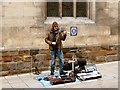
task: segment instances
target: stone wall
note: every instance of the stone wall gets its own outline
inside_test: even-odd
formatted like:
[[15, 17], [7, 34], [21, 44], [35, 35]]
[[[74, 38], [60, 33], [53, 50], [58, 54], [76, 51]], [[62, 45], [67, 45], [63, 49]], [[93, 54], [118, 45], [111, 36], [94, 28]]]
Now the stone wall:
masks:
[[[45, 44], [44, 39], [45, 37], [47, 32], [50, 27], [50, 24], [44, 24], [45, 20], [46, 22], [45, 13], [45, 3], [43, 2], [36, 2], [38, 3], [30, 2], [5, 2], [4, 1], [3, 6], [0, 7], [1, 9], [0, 11], [2, 12], [0, 15], [2, 18], [2, 38], [1, 43], [2, 47], [7, 49], [10, 48], [39, 48], [46, 49], [49, 47]], [[110, 42], [110, 44], [117, 44], [117, 36], [113, 36], [114, 37], [116, 37], [116, 39], [114, 38], [113, 40], [112, 36], [107, 35], [108, 37], [108, 43], [105, 42], [103, 37], [101, 36], [100, 35], [101, 34], [105, 35], [106, 34], [102, 33], [105, 29], [105, 33], [107, 33], [110, 35], [117, 35], [118, 27], [118, 2], [96, 2], [96, 14], [95, 23], [91, 24], [77, 24], [79, 36], [77, 37], [78, 39], [80, 35], [81, 37], [80, 38], [84, 38], [79, 40], [81, 42], [76, 42], [76, 39], [72, 39], [74, 43], [74, 46], [85, 45], [93, 45], [91, 44], [93, 41], [93, 44], [100, 40], [102, 42], [96, 43], [100, 45], [107, 43], [105, 44], [109, 44], [109, 41], [114, 41], [112, 42], [114, 43]], [[60, 26], [64, 28], [68, 31], [69, 31], [71, 25], [64, 24], [60, 25]], [[99, 33], [99, 36], [97, 37], [90, 37], [91, 35], [92, 32], [92, 35], [97, 36]], [[106, 29], [108, 29], [111, 31], [106, 32]], [[109, 37], [111, 37], [111, 40], [110, 39]], [[83, 36], [85, 36], [87, 37], [83, 37]], [[105, 37], [107, 40], [106, 36]]]
[[1, 76], [2, 75], [7, 75], [16, 74], [30, 72], [34, 72], [35, 68], [35, 66], [37, 66], [39, 70], [45, 70], [47, 69], [48, 71], [49, 62], [47, 58], [47, 54], [44, 54], [40, 53], [39, 47], [38, 49], [29, 49], [25, 48], [27, 49], [23, 48], [25, 49], [14, 49], [4, 50], [0, 52], [1, 55], [2, 53], [2, 57], [0, 59], [0, 65], [2, 68]]
[[[37, 66], [40, 71], [47, 70], [51, 69], [50, 68], [50, 62], [51, 58], [48, 49], [30, 49], [25, 48], [23, 49], [12, 49], [1, 51], [0, 54], [2, 54], [2, 57], [0, 59], [0, 66], [2, 70], [1, 70], [0, 74], [4, 76], [5, 75], [20, 74], [18, 73], [34, 72], [35, 70], [35, 66]], [[78, 52], [77, 50], [76, 54], [79, 60], [80, 59], [86, 59], [87, 63], [100, 63], [113, 61], [117, 61], [118, 59], [118, 46], [114, 45], [108, 46], [110, 45], [106, 46], [97, 46], [81, 47], [65, 48], [63, 49], [64, 57], [65, 60], [72, 60], [72, 53], [69, 51], [73, 49], [78, 49]], [[57, 59], [56, 67], [58, 68], [59, 64]]]
[[3, 18], [2, 27], [2, 46], [5, 48], [29, 48], [36, 47], [38, 48], [39, 46], [43, 48], [46, 48], [46, 44], [45, 44], [43, 39], [41, 38], [46, 36], [46, 31], [44, 29], [44, 4], [40, 2], [36, 3], [30, 2], [4, 2], [2, 8], [3, 13], [2, 14], [2, 20]]
[[[118, 7], [118, 38], [120, 38], [120, 2], [119, 0]], [[120, 52], [120, 48], [118, 48], [118, 55]], [[120, 39], [118, 39], [118, 44], [120, 44]], [[120, 58], [120, 55], [117, 57]]]
[[[92, 24], [87, 24], [85, 25], [77, 26], [78, 30], [78, 32], [77, 36], [71, 36], [68, 34], [66, 39], [63, 43], [64, 47], [82, 47], [86, 46], [84, 47], [90, 46], [94, 46], [109, 45], [117, 45], [118, 43], [118, 35], [111, 35], [111, 32], [110, 27], [106, 26], [100, 26]], [[69, 32], [71, 26], [69, 25], [67, 25], [65, 29], [64, 27], [65, 30]], [[71, 42], [72, 40], [72, 44]]]
[[98, 25], [109, 26], [110, 26], [111, 30], [111, 34], [115, 34], [113, 35], [118, 34], [118, 2], [97, 2], [96, 5], [96, 22]]

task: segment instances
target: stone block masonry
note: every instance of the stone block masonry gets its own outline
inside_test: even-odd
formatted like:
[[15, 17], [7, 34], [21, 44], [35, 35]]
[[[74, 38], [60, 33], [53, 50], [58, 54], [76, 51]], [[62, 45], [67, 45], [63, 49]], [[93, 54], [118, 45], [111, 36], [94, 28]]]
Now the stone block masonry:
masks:
[[[49, 64], [48, 65], [49, 61], [47, 61], [47, 55], [45, 54], [40, 54], [40, 50], [38, 49], [27, 49], [29, 48], [25, 49], [26, 48], [22, 49], [24, 48], [20, 49], [16, 49], [12, 50], [14, 49], [9, 50], [5, 50], [1, 51], [0, 52], [2, 56], [0, 61], [0, 65], [2, 68], [1, 76], [2, 75], [8, 75], [22, 73], [31, 72], [32, 70], [35, 66], [36, 63], [36, 67], [37, 65], [40, 71], [42, 69], [43, 70], [47, 69]], [[34, 60], [33, 56], [35, 56], [37, 60], [37, 61], [34, 62]]]
[[[45, 44], [44, 39], [48, 30], [49, 30], [52, 22], [57, 20], [54, 17], [50, 19], [54, 21], [52, 21], [48, 22], [48, 19], [46, 13], [46, 2], [14, 2], [10, 1], [12, 2], [3, 2], [3, 6], [0, 7], [1, 9], [2, 7], [2, 11], [0, 14], [3, 20], [2, 25], [2, 36], [1, 45], [5, 48], [34, 48], [32, 47], [36, 48], [47, 49], [48, 47], [46, 43]], [[68, 34], [67, 40], [63, 43], [64, 47], [70, 46], [71, 47], [75, 47], [83, 45], [101, 45], [106, 44], [110, 45], [117, 44], [118, 38], [117, 33], [118, 7], [118, 3], [114, 3], [114, 4], [107, 2], [100, 2], [102, 3], [96, 2], [96, 7], [93, 9], [97, 12], [92, 12], [92, 10], [89, 11], [89, 13], [96, 13], [96, 18], [95, 23], [79, 23], [79, 21], [85, 22], [89, 22], [85, 19], [84, 21], [81, 17], [76, 18], [76, 20], [73, 16], [71, 19], [68, 18], [67, 20], [63, 17], [61, 18], [57, 17], [61, 20], [59, 24], [61, 26], [60, 27], [64, 28], [68, 31], [69, 31], [71, 26], [75, 24], [73, 23], [71, 23], [72, 18], [73, 18], [73, 21], [76, 22], [76, 26], [78, 27], [78, 37], [70, 37]], [[69, 24], [65, 24], [66, 20]], [[95, 21], [93, 20], [89, 20], [93, 22]], [[69, 43], [72, 41], [73, 41], [73, 43]], [[82, 19], [77, 19], [80, 18]]]
[[[21, 48], [23, 49], [6, 50], [0, 51], [0, 52], [2, 56], [0, 61], [0, 65], [2, 68], [2, 70], [1, 74], [4, 75], [8, 75], [21, 73], [25, 73], [34, 71], [34, 67], [37, 66], [39, 70], [44, 70], [49, 69], [51, 57], [48, 49], [43, 49], [35, 48], [29, 49], [27, 48], [25, 49]], [[70, 51], [72, 49], [78, 49], [78, 52], [76, 54], [79, 59], [83, 59], [83, 58], [87, 60], [87, 63], [101, 63], [106, 62], [117, 61], [118, 59], [118, 46], [116, 45], [110, 45], [112, 46], [106, 45], [108, 46], [95, 46], [81, 47], [65, 48], [63, 48], [64, 58], [66, 60], [71, 60], [72, 54]], [[56, 67], [59, 67], [58, 59], [57, 57]]]

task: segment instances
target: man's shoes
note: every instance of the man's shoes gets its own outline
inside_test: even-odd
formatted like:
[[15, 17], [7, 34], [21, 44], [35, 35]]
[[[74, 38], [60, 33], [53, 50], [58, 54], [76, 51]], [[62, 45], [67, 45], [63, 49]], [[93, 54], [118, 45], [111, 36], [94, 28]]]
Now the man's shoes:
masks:
[[55, 73], [50, 73], [51, 76], [55, 75], [53, 74]]
[[68, 73], [66, 72], [61, 72], [60, 75], [64, 75]]

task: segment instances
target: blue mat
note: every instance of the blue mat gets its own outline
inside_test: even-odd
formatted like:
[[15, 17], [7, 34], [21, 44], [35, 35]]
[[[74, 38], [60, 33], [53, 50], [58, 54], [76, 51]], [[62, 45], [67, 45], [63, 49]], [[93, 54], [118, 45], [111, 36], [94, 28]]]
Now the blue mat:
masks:
[[[37, 76], [36, 79], [45, 87], [52, 86], [50, 83], [50, 81], [48, 81], [42, 80], [46, 77], [48, 76]], [[41, 80], [39, 81], [39, 79], [43, 79]]]
[[[50, 81], [48, 81], [42, 80], [46, 77], [48, 76], [36, 76], [36, 79], [45, 87], [53, 86], [54, 85], [50, 84]], [[77, 79], [76, 80], [75, 82], [68, 82], [71, 83], [76, 83], [81, 81]], [[38, 79], [43, 79], [41, 80]], [[57, 83], [57, 85], [58, 85], [58, 84]], [[59, 83], [59, 85], [60, 85], [60, 84]]]

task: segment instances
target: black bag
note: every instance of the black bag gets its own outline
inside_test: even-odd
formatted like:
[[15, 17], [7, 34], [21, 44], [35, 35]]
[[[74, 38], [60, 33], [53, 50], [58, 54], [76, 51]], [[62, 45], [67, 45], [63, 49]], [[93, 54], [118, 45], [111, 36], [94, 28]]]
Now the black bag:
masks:
[[79, 68], [82, 69], [86, 69], [84, 67], [86, 64], [86, 59], [85, 58], [81, 58], [77, 60], [78, 62]]
[[65, 61], [63, 66], [63, 70], [72, 70], [72, 63], [67, 63], [69, 62]]

